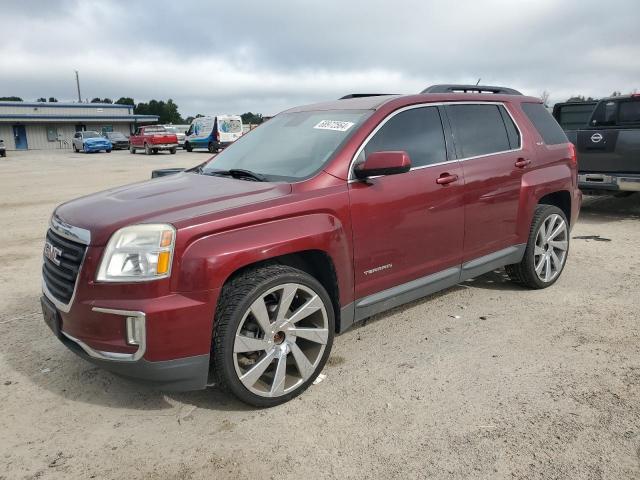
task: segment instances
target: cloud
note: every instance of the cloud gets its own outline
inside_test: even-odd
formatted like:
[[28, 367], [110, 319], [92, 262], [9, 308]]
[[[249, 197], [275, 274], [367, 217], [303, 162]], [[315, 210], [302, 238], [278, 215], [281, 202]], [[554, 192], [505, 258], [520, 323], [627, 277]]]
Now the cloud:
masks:
[[0, 44], [3, 72], [0, 78], [0, 95], [17, 95], [27, 99], [52, 96], [71, 100], [75, 98], [74, 68], [79, 70], [84, 98], [132, 96], [139, 102], [154, 98], [174, 98], [183, 114], [256, 111], [271, 114], [294, 105], [330, 99], [352, 92], [416, 92], [433, 83], [481, 82], [512, 86], [534, 96], [549, 90], [553, 102], [578, 94], [604, 96], [615, 90], [626, 92], [640, 87], [640, 35], [636, 16], [618, 14], [635, 10], [635, 0], [611, 0], [605, 7], [595, 0], [558, 2], [547, 0], [460, 2], [406, 0], [355, 2], [300, 2], [277, 0], [266, 2], [129, 2], [65, 1], [54, 4], [44, 1], [3, 2], [3, 40]]

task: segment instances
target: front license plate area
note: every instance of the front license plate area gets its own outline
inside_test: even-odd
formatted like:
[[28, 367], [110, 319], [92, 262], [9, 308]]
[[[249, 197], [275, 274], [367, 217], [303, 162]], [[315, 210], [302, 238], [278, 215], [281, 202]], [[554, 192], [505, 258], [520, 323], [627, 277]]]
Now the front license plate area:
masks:
[[49, 300], [44, 297], [41, 297], [41, 304], [43, 316], [44, 320], [47, 325], [52, 331], [56, 337], [60, 338], [61, 334], [60, 324], [61, 322], [59, 313], [56, 308]]

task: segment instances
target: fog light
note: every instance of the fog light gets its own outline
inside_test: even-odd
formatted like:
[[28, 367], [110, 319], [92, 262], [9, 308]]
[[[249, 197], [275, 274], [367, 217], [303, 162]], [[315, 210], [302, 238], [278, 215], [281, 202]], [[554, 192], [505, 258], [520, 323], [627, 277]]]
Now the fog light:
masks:
[[143, 338], [145, 325], [144, 324], [144, 317], [138, 317], [130, 316], [126, 318], [127, 342], [130, 345], [139, 345]]

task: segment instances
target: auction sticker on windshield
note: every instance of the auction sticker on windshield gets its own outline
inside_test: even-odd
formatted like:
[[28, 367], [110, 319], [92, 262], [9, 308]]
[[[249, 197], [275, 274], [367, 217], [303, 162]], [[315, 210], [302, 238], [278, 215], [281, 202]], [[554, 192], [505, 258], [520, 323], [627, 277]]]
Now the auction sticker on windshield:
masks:
[[316, 125], [312, 128], [339, 131], [343, 132], [347, 130], [354, 125], [354, 123], [345, 121], [327, 120], [322, 120]]

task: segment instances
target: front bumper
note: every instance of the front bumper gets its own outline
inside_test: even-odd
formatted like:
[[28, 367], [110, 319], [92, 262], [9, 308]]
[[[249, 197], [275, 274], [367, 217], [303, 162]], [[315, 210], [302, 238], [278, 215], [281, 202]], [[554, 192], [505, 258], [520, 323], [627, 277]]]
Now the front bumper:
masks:
[[90, 145], [84, 144], [83, 147], [83, 151], [90, 152], [95, 152], [103, 150], [112, 150], [112, 145], [110, 144], [104, 144]]
[[[207, 386], [209, 367], [209, 353], [159, 361], [150, 361], [144, 358], [147, 351], [147, 334], [146, 315], [139, 311], [118, 310], [93, 307], [92, 312], [106, 315], [104, 321], [111, 317], [121, 317], [125, 322], [126, 339], [138, 343], [131, 351], [117, 351], [123, 348], [103, 350], [65, 331], [62, 314], [45, 293], [41, 300], [43, 307], [43, 314], [46, 322], [63, 344], [73, 352], [88, 361], [118, 375], [151, 384], [165, 391], [186, 391], [203, 389]], [[56, 326], [51, 325], [55, 322]]]
[[640, 191], [640, 175], [636, 174], [621, 174], [599, 173], [580, 173], [578, 176], [578, 185], [580, 189], [588, 191], [593, 190], [618, 191]]

